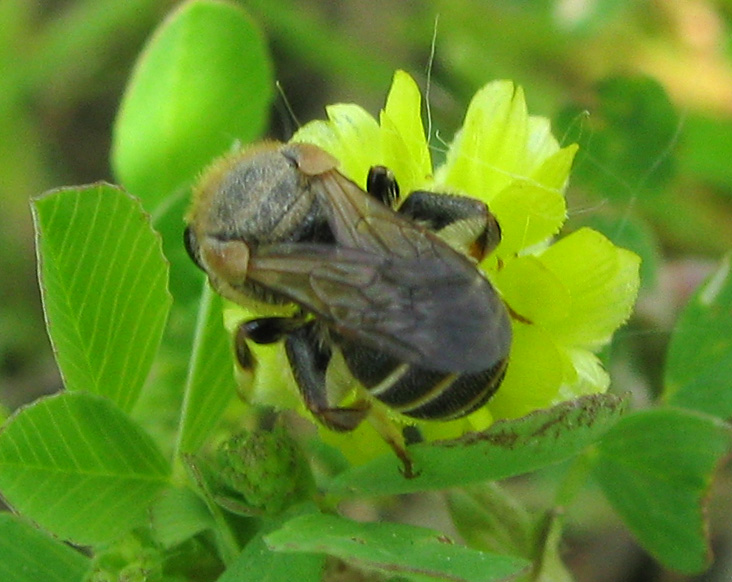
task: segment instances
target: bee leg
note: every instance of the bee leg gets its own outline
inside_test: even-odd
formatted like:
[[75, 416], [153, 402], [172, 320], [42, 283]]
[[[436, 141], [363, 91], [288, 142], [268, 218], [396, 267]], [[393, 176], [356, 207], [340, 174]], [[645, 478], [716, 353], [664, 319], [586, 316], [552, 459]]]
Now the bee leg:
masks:
[[502, 237], [499, 224], [483, 202], [468, 197], [423, 191], [415, 191], [409, 195], [399, 208], [398, 212], [422, 224], [438, 234], [444, 234], [450, 244], [455, 243], [459, 246], [464, 247], [468, 254], [479, 261], [498, 246]]
[[294, 317], [265, 317], [244, 321], [238, 327], [234, 339], [235, 355], [241, 372], [246, 375], [246, 382], [251, 383], [256, 364], [256, 360], [248, 345], [248, 340], [258, 344], [267, 344], [276, 342], [303, 325], [305, 321], [299, 316]]
[[286, 352], [297, 384], [307, 407], [316, 418], [330, 429], [341, 432], [353, 431], [369, 413], [369, 406], [365, 403], [351, 407], [334, 407], [328, 402], [326, 386], [326, 371], [333, 352], [322, 342], [312, 321], [302, 325], [287, 336], [285, 343]]
[[384, 166], [374, 166], [370, 168], [367, 177], [367, 191], [370, 195], [389, 207], [394, 207], [399, 199], [399, 188], [392, 171]]
[[237, 331], [237, 334], [258, 344], [270, 344], [279, 341], [305, 325], [305, 321], [301, 316], [287, 317], [279, 317], [273, 316], [248, 320], [241, 323]]
[[419, 476], [420, 471], [415, 471], [414, 462], [407, 448], [408, 443], [404, 431], [407, 427], [401, 428], [393, 420], [385, 406], [379, 403], [375, 403], [369, 416], [368, 421], [381, 437], [391, 448], [402, 463], [401, 472], [405, 478], [410, 479]]

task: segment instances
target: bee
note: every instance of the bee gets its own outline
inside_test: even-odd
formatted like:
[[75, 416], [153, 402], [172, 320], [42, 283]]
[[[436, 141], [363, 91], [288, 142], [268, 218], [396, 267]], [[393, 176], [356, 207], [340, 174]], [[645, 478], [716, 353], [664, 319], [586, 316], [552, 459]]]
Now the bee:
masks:
[[[379, 165], [370, 169], [365, 191], [338, 171], [338, 160], [314, 144], [267, 142], [215, 162], [196, 187], [184, 234], [185, 247], [194, 262], [207, 274], [213, 287], [228, 300], [247, 305], [253, 299], [272, 304], [295, 304], [298, 309], [293, 316], [259, 318], [243, 322], [236, 333], [236, 351], [242, 367], [254, 369], [254, 360], [246, 342], [265, 344], [282, 340], [294, 377], [307, 408], [324, 425], [338, 431], [353, 431], [369, 413], [368, 397], [347, 407], [331, 403], [325, 375], [335, 353], [340, 352], [350, 374], [375, 398], [399, 413], [417, 419], [447, 420], [462, 417], [483, 406], [498, 389], [507, 368], [512, 337], [509, 312], [497, 293], [475, 264], [500, 242], [500, 227], [484, 203], [462, 196], [416, 190], [400, 203], [398, 185], [390, 170]], [[457, 242], [457, 250], [441, 238], [449, 234]]]

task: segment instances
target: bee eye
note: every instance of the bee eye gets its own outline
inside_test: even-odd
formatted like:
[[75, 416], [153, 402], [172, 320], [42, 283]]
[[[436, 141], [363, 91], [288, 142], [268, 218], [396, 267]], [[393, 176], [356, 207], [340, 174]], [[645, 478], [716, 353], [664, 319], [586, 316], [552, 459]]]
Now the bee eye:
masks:
[[183, 233], [183, 239], [185, 248], [190, 258], [199, 268], [203, 270], [198, 254], [198, 248], [199, 248], [197, 239], [190, 226], [187, 226]]

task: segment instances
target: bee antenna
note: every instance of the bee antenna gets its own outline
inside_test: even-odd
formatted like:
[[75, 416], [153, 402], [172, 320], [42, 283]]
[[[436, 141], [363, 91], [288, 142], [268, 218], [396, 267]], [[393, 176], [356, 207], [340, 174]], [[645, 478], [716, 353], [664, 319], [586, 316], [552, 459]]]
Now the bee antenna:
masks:
[[289, 115], [297, 128], [303, 127], [296, 115], [279, 80], [274, 83], [281, 97], [286, 110]]
[[425, 104], [427, 119], [427, 142], [430, 143], [432, 138], [432, 121], [430, 100], [431, 80], [436, 47], [436, 41], [439, 19], [439, 12], [435, 17], [431, 42], [429, 59], [428, 60], [426, 75], [425, 98]]

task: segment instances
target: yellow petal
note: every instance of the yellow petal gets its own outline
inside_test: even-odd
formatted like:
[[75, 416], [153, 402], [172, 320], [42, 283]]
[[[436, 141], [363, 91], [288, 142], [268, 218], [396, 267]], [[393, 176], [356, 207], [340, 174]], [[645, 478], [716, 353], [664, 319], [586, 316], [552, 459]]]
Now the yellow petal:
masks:
[[364, 189], [366, 185], [366, 177], [371, 166], [383, 163], [380, 129], [375, 119], [362, 108], [354, 104], [336, 104], [325, 108], [330, 122], [319, 121], [308, 123], [295, 133], [291, 141], [312, 143], [321, 147], [340, 161], [340, 171]]
[[[473, 427], [466, 417], [450, 421], [421, 421], [417, 422], [417, 426], [425, 441], [430, 442], [441, 440], [449, 440], [458, 438], [468, 432], [478, 430]], [[486, 426], [490, 425], [490, 421]]]
[[488, 403], [488, 408], [495, 419], [520, 417], [534, 410], [548, 406], [555, 400], [564, 378], [564, 372], [568, 358], [555, 344], [549, 334], [537, 326], [527, 325], [515, 322], [513, 328], [514, 338], [507, 372], [503, 382], [498, 391]]
[[560, 191], [548, 189], [538, 183], [519, 179], [497, 194], [490, 204], [490, 210], [495, 216], [501, 228], [502, 237], [501, 242], [494, 254], [506, 258], [517, 254], [523, 249], [534, 245], [557, 233], [566, 218], [566, 205], [564, 196]]
[[318, 432], [321, 440], [338, 449], [352, 465], [359, 465], [388, 452], [392, 451], [384, 440], [369, 422], [362, 422], [355, 430], [347, 432], [335, 432], [318, 424]]
[[563, 192], [569, 177], [570, 171], [574, 157], [579, 147], [577, 144], [573, 144], [554, 152], [543, 159], [537, 167], [531, 174], [530, 181], [539, 184], [549, 191], [556, 192]]
[[495, 196], [490, 205], [490, 210], [496, 217], [501, 227], [502, 241], [496, 252], [498, 256], [509, 257], [518, 253], [523, 249], [534, 246], [557, 233], [566, 219], [566, 205], [563, 189], [568, 177], [573, 157], [577, 149], [576, 144], [550, 154], [537, 166], [530, 177], [518, 179]]
[[431, 178], [432, 168], [430, 155], [421, 118], [421, 96], [418, 86], [411, 77], [403, 71], [396, 71], [384, 110], [381, 112], [380, 121], [382, 140], [383, 164], [393, 171], [404, 195], [424, 186], [425, 182]]
[[543, 163], [545, 159], [557, 152], [560, 147], [551, 132], [551, 127], [549, 119], [541, 116], [529, 116], [528, 125], [528, 135], [526, 153], [528, 163], [527, 168], [527, 172], [532, 172]]
[[445, 165], [439, 177], [447, 187], [457, 188], [489, 204], [495, 195], [506, 187], [518, 176], [525, 175], [525, 170], [528, 166], [525, 160], [528, 132], [528, 117], [522, 88], [516, 88], [511, 81], [497, 81], [488, 84], [474, 96], [467, 111], [463, 126], [450, 148]]
[[576, 371], [576, 378], [571, 382], [562, 385], [558, 395], [558, 401], [576, 398], [584, 395], [596, 393], [602, 393], [606, 391], [610, 383], [610, 379], [601, 362], [596, 355], [586, 350], [580, 349], [572, 349], [567, 351], [573, 367]]
[[[264, 406], [270, 406], [278, 410], [292, 409], [304, 412], [304, 406], [294, 381], [282, 343], [267, 345], [259, 345], [249, 341], [248, 345], [255, 361], [255, 370], [253, 375], [242, 375], [239, 366], [235, 364], [238, 378], [240, 379], [238, 390], [241, 397], [248, 403]], [[233, 337], [239, 324], [247, 320], [258, 317], [291, 315], [294, 309], [290, 306], [255, 304], [245, 307], [233, 303], [227, 302], [224, 308], [224, 325]]]
[[341, 138], [331, 123], [323, 120], [316, 120], [308, 123], [298, 129], [291, 139], [292, 142], [303, 143], [310, 143], [320, 147], [338, 159], [338, 153], [342, 151]]
[[571, 298], [571, 308], [567, 317], [552, 327], [553, 337], [563, 345], [596, 349], [607, 343], [615, 330], [626, 321], [630, 314], [638, 292], [640, 259], [636, 254], [616, 246], [601, 234], [588, 228], [582, 228], [549, 247], [539, 258], [543, 264], [557, 275], [569, 291]]
[[535, 325], [547, 326], [566, 317], [570, 307], [570, 296], [569, 292], [560, 279], [540, 261], [532, 256], [527, 256], [508, 261], [503, 268], [491, 274], [491, 280], [500, 292], [503, 299], [515, 314]]

